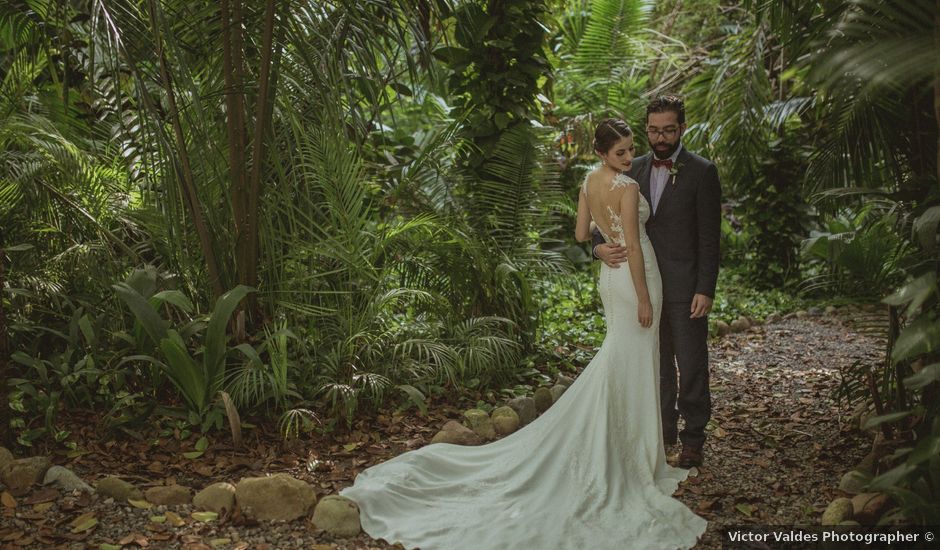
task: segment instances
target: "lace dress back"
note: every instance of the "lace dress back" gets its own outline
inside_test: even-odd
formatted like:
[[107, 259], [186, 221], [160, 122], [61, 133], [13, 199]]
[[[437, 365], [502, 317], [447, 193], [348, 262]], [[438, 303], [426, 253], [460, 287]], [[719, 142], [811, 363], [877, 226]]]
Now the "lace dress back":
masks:
[[[654, 309], [653, 327], [643, 328], [637, 320], [637, 299], [629, 269], [601, 265], [598, 285], [607, 324], [607, 334], [596, 355], [548, 411], [514, 433], [486, 445], [470, 447], [439, 443], [408, 452], [359, 473], [353, 486], [340, 491], [359, 505], [362, 527], [370, 536], [424, 550], [486, 550], [522, 548], [620, 550], [626, 548], [659, 549], [692, 548], [707, 523], [670, 495], [689, 472], [669, 466], [665, 461], [660, 414], [658, 329], [662, 303], [662, 287], [656, 259], [643, 227], [650, 207], [641, 196], [639, 207], [640, 238], [647, 284]], [[620, 175], [605, 187], [598, 180], [585, 185], [593, 218], [609, 242], [625, 242], [619, 200], [627, 186], [637, 182]]]

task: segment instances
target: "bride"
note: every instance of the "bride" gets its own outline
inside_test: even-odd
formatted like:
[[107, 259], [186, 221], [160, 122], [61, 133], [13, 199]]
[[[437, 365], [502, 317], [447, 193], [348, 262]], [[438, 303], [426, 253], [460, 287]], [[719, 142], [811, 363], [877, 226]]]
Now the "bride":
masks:
[[660, 419], [658, 328], [662, 304], [662, 284], [653, 250], [644, 228], [651, 209], [634, 180], [625, 175], [634, 157], [633, 134], [622, 120], [606, 119], [596, 128], [594, 148], [603, 163], [586, 177], [580, 191], [576, 231], [577, 241], [589, 240], [592, 219], [606, 240], [627, 246], [629, 269], [614, 269], [601, 264], [599, 285], [608, 332], [597, 354], [572, 385], [549, 410], [521, 430], [487, 445], [472, 447], [436, 443], [396, 457], [360, 473], [352, 486], [340, 492], [359, 505], [363, 530], [373, 537], [424, 550], [545, 548], [550, 549], [669, 549], [693, 547], [707, 523], [670, 495], [689, 472], [666, 464]]

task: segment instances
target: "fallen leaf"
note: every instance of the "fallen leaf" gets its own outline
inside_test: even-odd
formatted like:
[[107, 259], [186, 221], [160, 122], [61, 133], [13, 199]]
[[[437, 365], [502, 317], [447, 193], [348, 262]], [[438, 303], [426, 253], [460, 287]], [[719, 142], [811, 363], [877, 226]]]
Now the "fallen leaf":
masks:
[[183, 526], [185, 522], [178, 514], [169, 511], [165, 513], [167, 523], [175, 527]]
[[33, 510], [39, 513], [43, 513], [49, 510], [53, 506], [54, 502], [43, 502], [45, 503], [40, 503], [33, 505]]
[[190, 515], [196, 520], [204, 522], [208, 522], [216, 520], [218, 517], [218, 513], [214, 512], [205, 511], [201, 512], [194, 512]]
[[152, 508], [153, 504], [145, 500], [128, 499], [128, 503], [132, 505], [133, 507], [141, 509], [148, 509]]
[[737, 504], [735, 507], [737, 510], [748, 517], [750, 517], [756, 509], [755, 507], [749, 504], [745, 504]]
[[9, 508], [16, 508], [17, 502], [15, 498], [7, 491], [3, 491], [0, 495], [0, 501], [4, 507]]
[[73, 520], [70, 524], [72, 527], [72, 533], [75, 534], [90, 530], [98, 524], [98, 519], [94, 517], [94, 512], [88, 512]]

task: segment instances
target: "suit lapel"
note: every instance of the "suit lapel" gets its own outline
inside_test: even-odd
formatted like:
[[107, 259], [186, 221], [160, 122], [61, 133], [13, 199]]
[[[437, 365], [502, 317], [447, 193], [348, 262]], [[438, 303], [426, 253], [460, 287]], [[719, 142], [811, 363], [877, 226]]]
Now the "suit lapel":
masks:
[[[679, 172], [674, 176], [670, 174], [667, 179], [655, 212], [660, 212], [663, 210], [664, 202], [667, 202], [671, 196], [675, 193], [677, 188], [682, 185], [685, 180], [683, 167], [687, 161], [687, 152], [684, 146], [682, 150], [676, 158], [675, 167]], [[649, 186], [649, 176], [647, 175], [647, 189]], [[647, 169], [647, 174], [650, 173]]]

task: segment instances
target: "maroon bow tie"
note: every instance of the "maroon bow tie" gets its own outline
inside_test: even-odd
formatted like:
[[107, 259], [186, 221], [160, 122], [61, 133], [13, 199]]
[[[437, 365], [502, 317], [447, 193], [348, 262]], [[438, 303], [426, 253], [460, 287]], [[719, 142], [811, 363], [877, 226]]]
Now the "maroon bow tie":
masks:
[[671, 159], [667, 159], [661, 160], [654, 157], [652, 160], [652, 167], [664, 167], [668, 170], [671, 170], [673, 166], [673, 162]]

